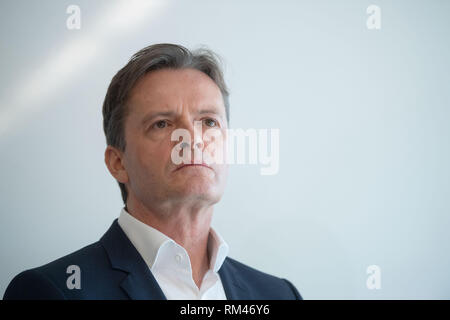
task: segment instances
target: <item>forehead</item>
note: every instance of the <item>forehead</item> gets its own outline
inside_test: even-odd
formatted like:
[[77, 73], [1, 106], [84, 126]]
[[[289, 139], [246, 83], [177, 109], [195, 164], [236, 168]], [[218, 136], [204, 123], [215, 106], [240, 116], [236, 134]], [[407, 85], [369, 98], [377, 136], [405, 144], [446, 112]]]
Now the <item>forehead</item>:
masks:
[[194, 109], [202, 107], [204, 105], [214, 106], [221, 109], [223, 105], [222, 95], [219, 88], [212, 79], [202, 72], [194, 69], [160, 69], [162, 70], [153, 71], [145, 75], [139, 79], [133, 89], [131, 90], [128, 102], [133, 111], [139, 113], [143, 113], [157, 109], [171, 107], [175, 109], [182, 106]]

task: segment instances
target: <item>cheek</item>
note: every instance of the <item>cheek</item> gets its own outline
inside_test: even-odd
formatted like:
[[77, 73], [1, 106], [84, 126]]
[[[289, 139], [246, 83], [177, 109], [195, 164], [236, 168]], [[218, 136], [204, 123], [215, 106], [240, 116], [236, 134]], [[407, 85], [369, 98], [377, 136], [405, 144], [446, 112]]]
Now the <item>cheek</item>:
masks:
[[142, 173], [146, 175], [152, 174], [151, 175], [155, 176], [163, 174], [170, 164], [171, 158], [171, 147], [169, 142], [165, 141], [164, 142], [154, 143], [144, 143], [140, 145], [136, 151], [138, 162], [138, 166], [146, 172]]
[[136, 144], [132, 146], [127, 144], [127, 153], [126, 162], [127, 170], [132, 179], [138, 179], [144, 175], [147, 175], [147, 172], [151, 172], [153, 167], [152, 158], [153, 160], [152, 154], [152, 150], [142, 144]]
[[204, 155], [206, 157], [212, 161], [217, 164], [222, 164], [226, 162], [226, 137], [223, 133], [218, 135], [213, 135], [206, 137], [207, 141], [205, 142]]

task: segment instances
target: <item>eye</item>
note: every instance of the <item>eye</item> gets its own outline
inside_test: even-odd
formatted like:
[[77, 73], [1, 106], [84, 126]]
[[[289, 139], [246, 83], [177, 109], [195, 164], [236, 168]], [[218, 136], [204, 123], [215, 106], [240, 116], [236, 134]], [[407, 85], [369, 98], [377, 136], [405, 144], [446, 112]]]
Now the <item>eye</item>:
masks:
[[166, 120], [160, 120], [156, 122], [152, 125], [152, 128], [156, 128], [161, 129], [165, 128], [167, 125], [167, 124]]
[[214, 127], [217, 126], [217, 121], [213, 119], [209, 118], [207, 119], [205, 119], [205, 124], [210, 127]]

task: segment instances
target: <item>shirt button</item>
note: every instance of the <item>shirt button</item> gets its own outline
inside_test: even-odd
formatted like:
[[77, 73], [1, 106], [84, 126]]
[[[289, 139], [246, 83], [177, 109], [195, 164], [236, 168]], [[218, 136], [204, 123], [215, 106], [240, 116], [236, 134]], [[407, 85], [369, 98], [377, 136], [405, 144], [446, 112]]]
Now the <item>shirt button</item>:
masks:
[[179, 264], [181, 262], [182, 258], [181, 254], [176, 254], [175, 257], [176, 260]]

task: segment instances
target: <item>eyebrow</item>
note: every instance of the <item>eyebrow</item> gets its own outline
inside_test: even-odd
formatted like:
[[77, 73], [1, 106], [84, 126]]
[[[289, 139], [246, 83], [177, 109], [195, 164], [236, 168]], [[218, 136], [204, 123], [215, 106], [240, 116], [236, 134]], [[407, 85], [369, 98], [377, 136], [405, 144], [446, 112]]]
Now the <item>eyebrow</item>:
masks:
[[204, 114], [209, 113], [217, 115], [223, 120], [223, 118], [220, 112], [219, 112], [215, 109], [203, 109], [199, 111], [198, 110], [198, 114]]
[[[144, 125], [150, 122], [154, 119], [160, 116], [169, 117], [173, 117], [175, 116], [175, 112], [169, 111], [165, 111], [167, 112], [161, 112], [151, 113], [147, 115], [143, 118], [142, 123]], [[223, 121], [223, 117], [222, 116], [217, 110], [213, 109], [202, 109], [197, 112], [197, 114], [205, 114], [209, 113], [218, 115]]]
[[155, 118], [161, 116], [169, 117], [173, 117], [175, 114], [174, 112], [170, 111], [166, 112], [161, 112], [151, 113], [147, 115], [143, 118], [142, 123], [144, 125], [146, 124]]

